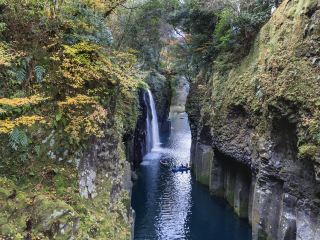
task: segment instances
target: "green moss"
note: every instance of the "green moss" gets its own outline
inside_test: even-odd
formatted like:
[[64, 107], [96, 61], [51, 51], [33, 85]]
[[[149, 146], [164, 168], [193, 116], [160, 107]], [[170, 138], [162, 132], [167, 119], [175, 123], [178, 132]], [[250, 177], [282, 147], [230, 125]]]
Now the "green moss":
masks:
[[104, 182], [103, 186], [100, 186], [98, 190], [99, 194], [95, 199], [89, 201], [85, 201], [86, 208], [89, 212], [89, 214], [82, 215], [81, 219], [80, 228], [81, 230], [78, 238], [82, 239], [88, 236], [97, 239], [122, 239], [124, 240], [130, 238], [130, 228], [131, 224], [126, 218], [127, 206], [123, 203], [126, 203], [128, 196], [126, 192], [121, 193], [121, 197], [114, 202], [110, 199], [110, 195], [112, 184], [111, 180], [107, 182]]
[[197, 181], [204, 185], [209, 186], [209, 176], [206, 174], [200, 173], [198, 174], [197, 175]]
[[[18, 187], [12, 181], [5, 178], [0, 178], [0, 237], [6, 236], [16, 237], [13, 239], [20, 239], [16, 236], [24, 235], [27, 219], [32, 219], [33, 223], [32, 236], [54, 236], [54, 239], [64, 239], [68, 236], [77, 236], [77, 239], [84, 239], [88, 237], [96, 239], [130, 239], [131, 223], [127, 217], [128, 204], [130, 204], [128, 193], [123, 190], [116, 199], [111, 199], [110, 194], [113, 182], [111, 178], [98, 180], [98, 196], [91, 200], [81, 199], [78, 192], [76, 169], [72, 168], [60, 168], [59, 173], [43, 183], [48, 184], [46, 188], [34, 184], [30, 182], [22, 184]], [[60, 230], [55, 228], [57, 221], [66, 227]], [[16, 195], [13, 200], [8, 200], [8, 196], [16, 190]], [[47, 167], [45, 172], [52, 172], [53, 167]], [[36, 176], [40, 174], [35, 171]]]
[[[110, 195], [111, 190], [115, 180], [114, 177], [105, 177], [97, 179], [97, 189], [98, 197], [88, 200], [82, 199], [79, 194], [78, 178], [77, 169], [73, 164], [60, 163], [55, 160], [42, 159], [27, 167], [24, 171], [30, 171], [33, 175], [27, 174], [17, 180], [0, 177], [0, 237], [9, 236], [16, 237], [13, 239], [19, 239], [17, 236], [25, 234], [26, 223], [31, 217], [33, 221], [32, 236], [37, 237], [52, 235], [56, 239], [66, 239], [66, 236], [76, 236], [76, 239], [85, 239], [88, 237], [96, 239], [121, 239], [125, 240], [130, 238], [131, 230], [131, 223], [127, 216], [128, 212], [129, 197], [126, 191], [120, 192], [113, 200]], [[125, 159], [123, 148], [121, 141], [115, 148], [118, 154], [119, 160], [119, 175], [123, 174], [122, 166], [121, 162]], [[55, 228], [57, 221], [65, 225], [63, 231]], [[16, 189], [16, 195], [13, 200], [6, 200]]]
[[319, 152], [319, 148], [317, 146], [308, 144], [306, 144], [299, 147], [299, 153], [298, 153], [300, 158], [306, 158], [315, 159], [315, 158]]
[[235, 195], [234, 190], [228, 189], [226, 192], [226, 198], [228, 202], [230, 205], [230, 206], [234, 206], [234, 193]]
[[[16, 239], [25, 238], [27, 220], [32, 220], [31, 239], [87, 239], [91, 238], [102, 239], [130, 239], [131, 222], [127, 216], [128, 195], [124, 191], [115, 196], [110, 197], [111, 185], [119, 184], [125, 158], [122, 143], [123, 135], [132, 133], [136, 125], [138, 114], [138, 89], [148, 87], [141, 80], [141, 76], [137, 67], [135, 54], [130, 51], [117, 51], [105, 42], [110, 29], [105, 20], [105, 12], [114, 8], [114, 4], [91, 4], [83, 11], [77, 12], [78, 18], [74, 18], [76, 6], [87, 1], [64, 2], [61, 11], [53, 13], [50, 5], [42, 4], [46, 1], [27, 1], [23, 4], [16, 0], [2, 2], [4, 9], [1, 20], [7, 27], [0, 41], [0, 77], [5, 80], [0, 83], [0, 102], [0, 121], [2, 121], [2, 130], [0, 134], [0, 238], [12, 237]], [[104, 160], [112, 162], [113, 170], [107, 174], [111, 177], [106, 177], [106, 170], [99, 169], [97, 175], [104, 177], [97, 180], [98, 196], [94, 199], [87, 200], [80, 197], [78, 184], [79, 178], [76, 163], [83, 159], [89, 148], [95, 141], [99, 141], [105, 137], [104, 142], [114, 152]], [[27, 136], [28, 145], [21, 150], [21, 145], [17, 150], [9, 146], [10, 134], [14, 122], [21, 127]], [[30, 116], [41, 116], [46, 124], [30, 124]], [[33, 30], [26, 28], [22, 31], [16, 31], [24, 25], [26, 20], [34, 23]], [[47, 35], [52, 29], [57, 34], [53, 37]], [[65, 225], [65, 229], [58, 229], [60, 225]], [[44, 23], [48, 28], [38, 27]], [[12, 20], [17, 27], [12, 29]], [[10, 39], [10, 43], [4, 42]], [[104, 135], [113, 136], [108, 138]]]
[[[226, 110], [231, 104], [243, 103], [252, 109], [259, 106], [263, 109], [270, 102], [281, 96], [298, 102], [302, 98], [307, 104], [311, 104], [311, 100], [317, 97], [319, 85], [316, 79], [317, 74], [315, 68], [303, 58], [296, 58], [295, 53], [303, 40], [298, 37], [297, 33], [288, 30], [290, 22], [285, 18], [283, 13], [289, 9], [282, 9], [282, 11], [277, 11], [277, 13], [261, 31], [249, 56], [243, 60], [241, 65], [231, 71], [226, 82], [222, 83], [219, 81], [220, 75], [216, 75], [213, 79], [214, 86], [222, 84], [226, 86], [218, 93], [218, 97], [225, 97], [223, 104]], [[300, 32], [304, 26], [300, 26], [300, 20], [296, 19], [294, 23]], [[263, 100], [259, 99], [257, 95], [258, 88], [262, 93]], [[308, 91], [308, 95], [301, 95]], [[296, 9], [296, 5], [290, 7]], [[305, 81], [301, 81], [302, 77]]]
[[278, 117], [295, 118], [297, 123], [298, 142], [316, 145], [320, 142], [320, 131], [318, 122], [320, 121], [320, 111], [318, 102], [320, 89], [320, 83], [318, 79], [318, 67], [312, 63], [312, 58], [308, 57], [313, 50], [320, 47], [319, 42], [315, 40], [319, 34], [319, 30], [308, 31], [309, 27], [314, 25], [314, 18], [310, 18], [305, 14], [316, 5], [316, 0], [305, 1], [300, 0], [282, 4], [269, 21], [260, 31], [248, 56], [241, 60], [238, 65], [230, 65], [231, 54], [236, 59], [235, 53], [227, 53], [218, 57], [217, 61], [213, 63], [213, 71], [200, 72], [198, 77], [192, 87], [187, 107], [191, 120], [191, 124], [198, 122], [200, 118], [206, 119], [206, 123], [218, 133], [223, 133], [231, 109], [238, 106], [246, 110], [258, 136], [267, 135], [273, 118]]
[[248, 204], [250, 204], [246, 201], [240, 201], [240, 205], [239, 206], [235, 206], [234, 210], [237, 215], [241, 218], [247, 218], [248, 216]]

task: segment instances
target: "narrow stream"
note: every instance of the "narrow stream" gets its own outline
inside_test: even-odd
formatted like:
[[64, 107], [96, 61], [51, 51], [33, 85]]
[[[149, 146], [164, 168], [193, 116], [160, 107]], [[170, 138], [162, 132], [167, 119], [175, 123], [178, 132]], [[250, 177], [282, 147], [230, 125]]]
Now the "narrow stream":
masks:
[[170, 167], [161, 165], [159, 161], [162, 160], [169, 161], [171, 166], [189, 163], [190, 159], [191, 134], [187, 114], [175, 112], [173, 107], [170, 116], [172, 126], [170, 135], [161, 136], [161, 147], [155, 148], [145, 156], [139, 171], [139, 180], [134, 184], [132, 205], [136, 212], [135, 231], [134, 240], [173, 240], [177, 239], [204, 240], [251, 240], [251, 230], [249, 224], [245, 221], [240, 219], [234, 214], [232, 210], [223, 200], [212, 198], [209, 193], [208, 189], [195, 181], [190, 172], [186, 173], [173, 173]]

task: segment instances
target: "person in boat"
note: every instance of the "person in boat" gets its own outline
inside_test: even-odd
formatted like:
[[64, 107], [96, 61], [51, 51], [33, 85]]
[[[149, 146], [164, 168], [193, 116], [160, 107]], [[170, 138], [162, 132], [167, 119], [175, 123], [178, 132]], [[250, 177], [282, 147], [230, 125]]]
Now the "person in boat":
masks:
[[183, 168], [184, 168], [184, 165], [182, 163], [180, 167]]
[[189, 168], [189, 164], [187, 162], [186, 167], [187, 168]]

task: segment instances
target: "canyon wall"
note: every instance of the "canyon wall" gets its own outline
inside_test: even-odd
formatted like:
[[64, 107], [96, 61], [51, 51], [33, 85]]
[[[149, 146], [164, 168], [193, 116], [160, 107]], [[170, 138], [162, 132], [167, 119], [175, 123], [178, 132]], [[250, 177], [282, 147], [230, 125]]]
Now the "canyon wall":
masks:
[[268, 22], [261, 30], [248, 56], [241, 61], [239, 65], [225, 72], [202, 70], [192, 85], [187, 105], [193, 138], [191, 153], [191, 159], [196, 179], [207, 186], [213, 195], [225, 198], [239, 216], [248, 219], [252, 226], [253, 239], [312, 240], [320, 240], [320, 150], [319, 128], [320, 112], [319, 106], [320, 88], [320, 2], [315, 0], [286, 0], [279, 7]]

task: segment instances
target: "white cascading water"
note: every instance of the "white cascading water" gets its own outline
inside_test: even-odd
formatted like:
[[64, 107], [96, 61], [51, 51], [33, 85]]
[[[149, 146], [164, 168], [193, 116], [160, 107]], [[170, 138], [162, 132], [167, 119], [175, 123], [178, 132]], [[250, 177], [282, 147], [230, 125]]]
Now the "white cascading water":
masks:
[[145, 93], [144, 96], [144, 101], [147, 107], [147, 111], [146, 124], [146, 153], [147, 153], [151, 152], [152, 148], [152, 143], [151, 124], [151, 120], [149, 111], [150, 108], [148, 102], [149, 104], [149, 101]]
[[[147, 108], [147, 116], [146, 123], [147, 127], [146, 146], [147, 153], [151, 152], [153, 149], [160, 145], [159, 131], [158, 122], [157, 111], [156, 113], [155, 103], [152, 94], [150, 90], [147, 90], [148, 98], [144, 97], [144, 99], [148, 107]], [[150, 118], [150, 114], [151, 112], [151, 116]]]

